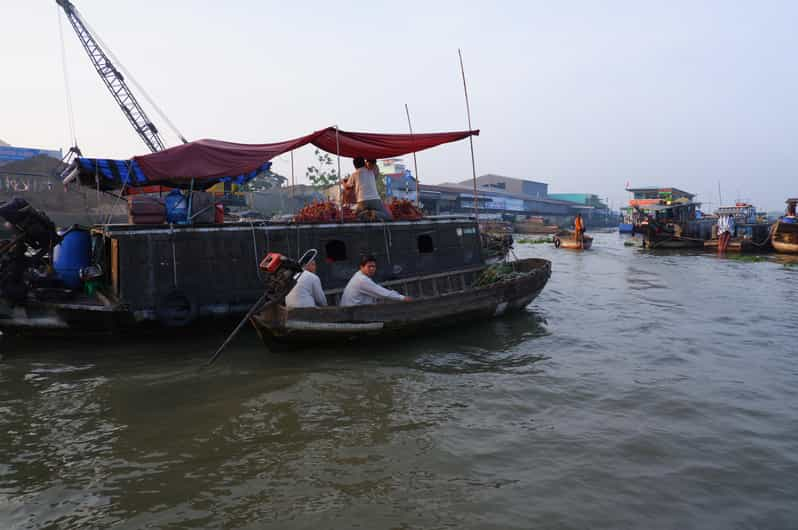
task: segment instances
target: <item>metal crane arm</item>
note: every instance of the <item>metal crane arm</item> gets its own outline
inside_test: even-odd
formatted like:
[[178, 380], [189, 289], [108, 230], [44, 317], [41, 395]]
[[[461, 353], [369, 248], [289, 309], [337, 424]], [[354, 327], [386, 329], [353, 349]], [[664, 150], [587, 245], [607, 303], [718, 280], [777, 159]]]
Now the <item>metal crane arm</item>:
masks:
[[73, 27], [81, 43], [88, 54], [92, 64], [121, 109], [137, 133], [153, 153], [164, 149], [164, 144], [160, 137], [157, 129], [148, 117], [127, 85], [121, 72], [116, 68], [89, 30], [71, 1], [67, 0], [56, 0], [57, 4], [62, 7], [69, 21]]

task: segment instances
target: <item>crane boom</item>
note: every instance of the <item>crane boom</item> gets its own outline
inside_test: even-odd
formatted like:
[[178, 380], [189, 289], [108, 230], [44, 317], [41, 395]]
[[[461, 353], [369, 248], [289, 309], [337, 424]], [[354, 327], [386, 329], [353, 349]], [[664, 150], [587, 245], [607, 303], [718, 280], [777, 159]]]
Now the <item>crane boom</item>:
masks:
[[125, 81], [123, 75], [114, 65], [88, 29], [72, 2], [68, 0], [56, 0], [57, 4], [62, 7], [97, 72], [134, 129], [153, 153], [164, 149], [164, 144], [155, 126], [148, 117]]

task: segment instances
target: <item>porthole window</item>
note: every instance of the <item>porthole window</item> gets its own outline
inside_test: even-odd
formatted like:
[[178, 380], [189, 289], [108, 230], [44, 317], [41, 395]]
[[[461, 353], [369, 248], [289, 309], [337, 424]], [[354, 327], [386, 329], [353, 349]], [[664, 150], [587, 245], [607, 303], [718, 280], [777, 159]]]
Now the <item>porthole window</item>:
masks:
[[344, 242], [339, 240], [331, 240], [325, 244], [326, 261], [330, 262], [345, 261], [347, 260], [346, 246]]
[[419, 253], [432, 253], [434, 250], [434, 245], [431, 236], [426, 234], [423, 234], [418, 237], [417, 241], [418, 249]]

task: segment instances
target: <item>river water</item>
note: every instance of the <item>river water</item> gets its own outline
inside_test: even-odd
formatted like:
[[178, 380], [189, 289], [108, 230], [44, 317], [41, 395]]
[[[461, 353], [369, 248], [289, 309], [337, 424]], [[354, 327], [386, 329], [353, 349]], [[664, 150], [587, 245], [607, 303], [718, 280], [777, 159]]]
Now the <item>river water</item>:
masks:
[[314, 351], [301, 354], [268, 354], [250, 329], [237, 339], [212, 370], [196, 370], [224, 338], [228, 328], [173, 338], [143, 338], [134, 342], [13, 340], [4, 344], [0, 372], [0, 528], [387, 528], [797, 528], [798, 520], [798, 369], [795, 364], [798, 323], [798, 265], [777, 257], [756, 263], [704, 254], [653, 253], [625, 246], [619, 234], [597, 234], [593, 251], [579, 253], [537, 244], [517, 244], [517, 255], [552, 259], [553, 275], [542, 295], [523, 314], [368, 349]]

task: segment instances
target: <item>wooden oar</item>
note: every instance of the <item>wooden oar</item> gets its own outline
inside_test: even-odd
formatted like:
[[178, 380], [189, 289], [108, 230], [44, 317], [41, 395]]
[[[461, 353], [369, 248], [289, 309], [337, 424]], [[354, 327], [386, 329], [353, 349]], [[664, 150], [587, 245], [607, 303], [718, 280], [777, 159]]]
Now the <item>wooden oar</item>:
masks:
[[[233, 331], [222, 344], [213, 355], [202, 367], [203, 368], [209, 367], [211, 365], [219, 358], [223, 350], [228, 344], [237, 334], [243, 326], [252, 316], [257, 311], [265, 307], [266, 300], [269, 296], [268, 292], [265, 292], [255, 304], [250, 309]], [[276, 300], [272, 300], [268, 303], [274, 303]]]

